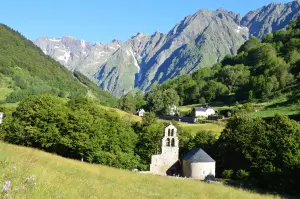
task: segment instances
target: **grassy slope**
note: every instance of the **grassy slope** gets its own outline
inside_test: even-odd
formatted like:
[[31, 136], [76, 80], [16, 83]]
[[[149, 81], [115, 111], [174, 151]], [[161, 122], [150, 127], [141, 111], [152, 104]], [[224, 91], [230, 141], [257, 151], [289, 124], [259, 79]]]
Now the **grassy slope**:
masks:
[[[252, 114], [255, 116], [262, 117], [272, 117], [276, 115], [276, 114], [281, 115], [293, 115], [300, 114], [299, 108], [300, 104], [300, 92], [298, 93], [294, 93], [293, 95], [289, 96], [283, 96], [279, 98], [272, 100], [267, 101], [269, 102], [261, 103], [252, 103], [253, 106], [255, 110]], [[179, 107], [180, 111], [184, 112], [188, 112], [189, 111], [193, 108], [198, 106], [202, 106], [199, 104], [190, 104], [192, 105], [188, 105]], [[217, 106], [212, 106], [217, 110], [228, 109], [232, 109], [236, 107], [234, 106], [219, 105]]]
[[185, 131], [186, 131], [192, 134], [196, 134], [198, 132], [203, 130], [216, 132], [217, 133], [221, 133], [224, 128], [224, 126], [220, 124], [220, 125], [212, 123], [200, 124], [193, 124], [181, 123], [181, 125]]
[[[36, 46], [30, 41], [17, 32], [0, 23], [0, 100], [7, 100], [7, 102], [17, 102], [32, 94], [37, 94], [48, 93], [66, 95], [66, 96], [74, 94], [83, 94], [87, 95], [89, 92], [105, 105], [113, 105], [117, 100], [107, 92], [103, 91], [80, 74], [76, 75], [77, 79], [68, 70], [53, 59], [46, 55]], [[14, 96], [10, 96], [11, 93]]]
[[136, 115], [128, 113], [119, 109], [115, 108], [113, 108], [105, 106], [102, 106], [100, 107], [111, 112], [115, 113], [121, 117], [122, 118], [130, 121], [137, 122], [142, 120], [142, 118]]
[[[191, 124], [180, 122], [179, 123], [183, 128], [185, 130], [190, 133], [194, 134], [202, 130], [207, 130], [219, 133], [224, 129], [224, 126], [222, 125], [215, 124], [211, 123], [205, 124]], [[105, 106], [100, 106], [103, 108], [110, 111], [115, 113], [124, 119], [128, 121], [132, 121], [137, 122], [142, 120], [142, 118], [138, 116], [131, 114], [128, 113], [116, 108], [107, 107]], [[163, 119], [162, 121], [164, 121]]]
[[[5, 144], [0, 141], [0, 185], [2, 186], [5, 180], [10, 180], [12, 183], [11, 189], [15, 189], [17, 185], [19, 190], [10, 191], [12, 198], [107, 198], [186, 198], [190, 199], [195, 198], [235, 198], [239, 199], [246, 198], [279, 198], [274, 196], [260, 195], [244, 191], [221, 185], [208, 184], [192, 180], [186, 179], [167, 178], [158, 176], [134, 173], [102, 166], [87, 164], [28, 148]], [[36, 181], [36, 185], [29, 185], [33, 183], [25, 183], [25, 178], [35, 175]], [[20, 189], [24, 184], [26, 189]], [[16, 166], [16, 171], [12, 168]]]
[[0, 86], [0, 101], [5, 100], [8, 95], [13, 92], [13, 89], [8, 88], [4, 87], [1, 88]]

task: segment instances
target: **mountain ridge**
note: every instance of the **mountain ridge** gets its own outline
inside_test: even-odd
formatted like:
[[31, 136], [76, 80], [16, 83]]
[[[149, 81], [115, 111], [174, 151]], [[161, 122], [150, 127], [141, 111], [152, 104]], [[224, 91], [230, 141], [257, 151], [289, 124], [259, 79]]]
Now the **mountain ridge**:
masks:
[[[82, 54], [75, 52], [64, 55], [60, 54], [65, 50], [74, 48], [68, 44], [74, 44], [77, 48], [80, 40], [64, 43], [64, 47], [54, 49], [53, 42], [46, 42], [40, 38], [34, 41], [45, 53], [53, 57], [62, 63], [71, 71], [78, 70], [103, 89], [108, 91], [114, 95], [118, 96], [134, 90], [148, 91], [152, 85], [161, 83], [167, 80], [184, 74], [188, 74], [202, 67], [210, 66], [219, 61], [228, 54], [235, 55], [239, 47], [251, 36], [256, 36], [260, 38], [265, 34], [272, 32], [286, 26], [291, 19], [295, 18], [300, 9], [300, 5], [299, 1], [295, 1], [288, 3], [273, 3], [253, 11], [248, 12], [244, 17], [231, 11], [227, 11], [221, 8], [214, 11], [202, 9], [191, 15], [186, 16], [182, 21], [178, 23], [168, 32], [164, 34], [157, 31], [150, 35], [139, 32], [126, 41], [115, 40], [107, 44], [95, 43]], [[66, 59], [70, 60], [69, 63], [64, 63]], [[85, 42], [89, 46], [89, 42]], [[269, 19], [264, 21], [264, 18]]]

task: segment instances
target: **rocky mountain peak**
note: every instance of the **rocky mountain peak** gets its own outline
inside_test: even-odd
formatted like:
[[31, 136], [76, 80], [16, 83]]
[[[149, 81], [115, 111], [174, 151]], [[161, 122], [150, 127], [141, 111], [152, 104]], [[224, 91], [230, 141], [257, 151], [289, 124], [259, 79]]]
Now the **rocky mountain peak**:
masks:
[[260, 37], [267, 33], [283, 28], [288, 24], [290, 20], [295, 18], [300, 11], [300, 1], [295, 1], [290, 3], [280, 4], [274, 3], [250, 12], [243, 18], [238, 14], [225, 10], [221, 8], [215, 11], [211, 11], [206, 9], [202, 9], [195, 13], [186, 17], [165, 34], [158, 31], [151, 35], [146, 34], [139, 32], [126, 41], [114, 40], [107, 44], [96, 43], [92, 44], [72, 37], [54, 38], [42, 37], [34, 41], [45, 53], [53, 57], [64, 65], [70, 70], [78, 70], [100, 86], [114, 95], [119, 96], [134, 89], [146, 91], [155, 83], [161, 83], [174, 77], [192, 72], [202, 67], [209, 66], [221, 60], [225, 55], [229, 54], [234, 55], [242, 44], [248, 39], [249, 35]]
[[287, 26], [289, 22], [297, 17], [300, 11], [300, 1], [299, 0], [288, 3], [272, 3], [253, 11], [251, 11], [244, 16], [241, 22], [241, 26], [247, 26], [249, 29], [251, 35], [257, 37], [262, 38], [265, 34], [273, 32], [273, 31], [281, 29]]

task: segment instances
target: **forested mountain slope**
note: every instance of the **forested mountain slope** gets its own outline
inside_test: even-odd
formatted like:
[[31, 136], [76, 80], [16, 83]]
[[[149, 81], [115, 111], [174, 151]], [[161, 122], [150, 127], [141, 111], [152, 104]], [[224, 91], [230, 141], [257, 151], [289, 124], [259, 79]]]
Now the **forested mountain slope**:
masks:
[[[252, 38], [242, 45], [236, 56], [227, 56], [220, 62], [211, 67], [200, 69], [191, 74], [182, 76], [155, 87], [147, 94], [147, 100], [149, 105], [154, 111], [159, 112], [164, 107], [169, 106], [163, 102], [163, 96], [168, 93], [170, 103], [186, 104], [205, 103], [209, 103], [215, 100], [219, 100], [230, 103], [234, 103], [237, 101], [242, 101], [265, 100], [269, 98], [278, 96], [283, 92], [291, 92], [295, 89], [295, 95], [298, 94], [297, 86], [300, 82], [300, 17], [296, 20], [291, 22], [287, 29], [268, 34], [261, 41], [256, 38]], [[297, 98], [293, 98], [296, 102]]]
[[10, 103], [19, 101], [30, 95], [33, 95], [49, 93], [64, 97], [69, 97], [73, 95], [87, 95], [94, 98], [107, 105], [114, 103], [115, 99], [107, 92], [103, 91], [82, 75], [76, 73], [77, 78], [63, 66], [61, 65], [52, 58], [46, 55], [35, 45], [30, 41], [26, 39], [20, 34], [5, 25], [1, 24], [0, 27], [0, 88], [6, 88], [10, 90], [10, 93], [4, 101]]

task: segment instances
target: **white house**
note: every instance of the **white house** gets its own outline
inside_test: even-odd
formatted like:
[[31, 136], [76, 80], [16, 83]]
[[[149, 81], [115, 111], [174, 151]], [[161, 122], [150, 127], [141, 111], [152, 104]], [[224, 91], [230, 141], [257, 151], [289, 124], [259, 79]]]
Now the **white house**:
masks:
[[215, 176], [215, 172], [216, 162], [203, 150], [199, 148], [195, 148], [191, 150], [184, 156], [183, 161], [183, 166], [182, 164], [183, 170], [183, 174], [185, 177], [197, 179], [202, 180], [208, 179], [210, 180], [214, 180]]
[[167, 175], [169, 170], [178, 162], [179, 154], [179, 140], [177, 136], [177, 128], [171, 124], [171, 125], [165, 128], [164, 136], [162, 139], [162, 143], [161, 154], [156, 155], [152, 155], [151, 160], [150, 169], [150, 173], [151, 173], [164, 176]]
[[215, 110], [211, 107], [195, 107], [193, 111], [194, 112], [194, 116], [197, 117], [207, 117], [211, 115], [215, 115], [216, 114]]
[[143, 117], [144, 117], [145, 112], [146, 113], [144, 109], [138, 109], [138, 111], [136, 112], [138, 116]]
[[4, 116], [3, 112], [0, 112], [0, 124], [4, 123], [3, 122], [3, 116]]

